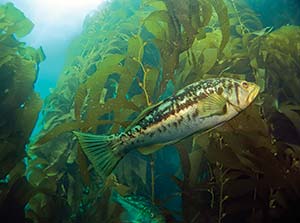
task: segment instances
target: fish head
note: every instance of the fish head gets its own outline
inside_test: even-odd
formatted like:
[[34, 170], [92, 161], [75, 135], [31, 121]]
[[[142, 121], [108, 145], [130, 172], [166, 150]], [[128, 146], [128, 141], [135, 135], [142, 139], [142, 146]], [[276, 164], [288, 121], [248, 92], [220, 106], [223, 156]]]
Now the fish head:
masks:
[[227, 85], [225, 85], [224, 90], [225, 97], [226, 97], [229, 104], [229, 105], [233, 106], [235, 110], [239, 112], [243, 110], [249, 106], [255, 99], [259, 93], [260, 89], [260, 88], [257, 84], [243, 80], [239, 80], [231, 79], [227, 81]]
[[157, 207], [153, 205], [152, 205], [148, 207], [147, 211], [144, 211], [144, 213], [148, 213], [147, 215], [149, 218], [149, 222], [154, 223], [165, 223], [165, 217], [162, 215]]

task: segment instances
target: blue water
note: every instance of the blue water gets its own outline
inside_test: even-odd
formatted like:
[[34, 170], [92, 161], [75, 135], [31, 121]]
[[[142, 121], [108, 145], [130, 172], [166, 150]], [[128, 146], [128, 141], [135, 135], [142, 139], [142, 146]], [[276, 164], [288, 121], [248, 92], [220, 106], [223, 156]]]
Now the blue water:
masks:
[[[69, 45], [73, 38], [80, 34], [82, 30], [82, 25], [86, 16], [103, 1], [88, 0], [86, 6], [78, 10], [74, 11], [76, 3], [67, 0], [63, 1], [39, 0], [0, 0], [0, 4], [11, 2], [25, 14], [35, 25], [31, 33], [20, 40], [23, 41], [28, 45], [37, 48], [42, 47], [47, 59], [40, 64], [40, 68], [37, 80], [35, 84], [35, 90], [44, 98], [50, 93], [51, 88], [55, 88], [59, 75], [62, 71], [65, 62], [66, 54]], [[51, 7], [46, 8], [50, 3]]]
[[[22, 39], [27, 44], [36, 48], [42, 46], [46, 56], [46, 60], [40, 64], [40, 70], [37, 81], [35, 85], [35, 90], [40, 93], [41, 97], [44, 98], [50, 93], [51, 88], [55, 87], [60, 73], [62, 72], [66, 56], [66, 51], [73, 38], [80, 34], [85, 16], [90, 13], [95, 9], [97, 5], [104, 1], [85, 1], [90, 5], [77, 12], [72, 13], [72, 9], [67, 7], [64, 8], [65, 13], [64, 14], [69, 16], [66, 18], [62, 17], [59, 23], [53, 25], [51, 19], [45, 19], [43, 14], [39, 14], [38, 12], [43, 4], [38, 0], [0, 0], [0, 3], [13, 2], [17, 8], [21, 9], [24, 13], [35, 25], [34, 29], [29, 35]], [[287, 22], [287, 15], [283, 13], [288, 7], [291, 17], [294, 17], [294, 24], [300, 24], [300, 15], [299, 11], [300, 5], [300, 0], [275, 0], [277, 1], [269, 0], [262, 1], [254, 0], [248, 0], [248, 2], [258, 14], [265, 26], [274, 27], [279, 27], [290, 23]], [[45, 0], [44, 3], [60, 4], [60, 1]], [[64, 0], [64, 4], [71, 6], [73, 2]], [[294, 6], [298, 4], [299, 8]]]

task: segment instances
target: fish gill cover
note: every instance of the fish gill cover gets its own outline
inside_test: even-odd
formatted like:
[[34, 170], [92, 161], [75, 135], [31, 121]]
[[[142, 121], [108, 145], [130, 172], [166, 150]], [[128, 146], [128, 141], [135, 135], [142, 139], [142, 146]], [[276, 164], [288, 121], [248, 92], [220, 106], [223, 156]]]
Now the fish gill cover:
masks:
[[[42, 130], [27, 148], [28, 161], [25, 175], [28, 182], [22, 193], [26, 218], [33, 222], [120, 222], [121, 207], [110, 200], [112, 190], [116, 190], [122, 195], [129, 194], [142, 195], [158, 206], [168, 222], [298, 222], [300, 218], [298, 211], [300, 194], [300, 99], [299, 95], [300, 83], [299, 47], [300, 31], [299, 26], [286, 26], [273, 30], [263, 25], [259, 17], [244, 1], [206, 0], [147, 0], [140, 1], [116, 0], [111, 2], [103, 9], [86, 18], [83, 31], [70, 45], [67, 61], [56, 88], [46, 99], [42, 111]], [[131, 154], [122, 161], [116, 171], [103, 183], [84, 155], [71, 131], [75, 130], [100, 134], [116, 133], [126, 128], [141, 111], [190, 83], [210, 77], [230, 77], [255, 81], [261, 88], [261, 96], [249, 109], [222, 127], [204, 135], [196, 135], [147, 157], [136, 153]], [[7, 183], [1, 182], [8, 192], [13, 193]], [[1, 192], [1, 202], [6, 197]], [[22, 69], [18, 63], [15, 69]], [[1, 131], [9, 131], [1, 126]], [[17, 176], [22, 177], [22, 170]], [[13, 55], [14, 60], [20, 56]]]

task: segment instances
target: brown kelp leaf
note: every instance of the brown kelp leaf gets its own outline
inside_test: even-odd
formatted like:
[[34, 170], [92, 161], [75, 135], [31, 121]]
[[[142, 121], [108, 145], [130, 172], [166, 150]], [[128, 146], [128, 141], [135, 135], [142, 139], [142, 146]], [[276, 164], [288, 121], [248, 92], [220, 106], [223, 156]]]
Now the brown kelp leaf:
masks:
[[13, 33], [19, 38], [23, 37], [30, 33], [34, 26], [32, 22], [27, 18], [26, 18], [24, 14], [11, 3], [8, 3], [1, 7], [3, 11], [2, 12], [1, 16], [3, 20], [3, 17], [5, 22], [4, 24], [6, 24], [5, 30], [7, 35], [12, 35]]
[[127, 55], [129, 57], [138, 60], [138, 61], [142, 61], [144, 53], [144, 48], [145, 44], [143, 40], [140, 36], [136, 35], [135, 35], [128, 40]]
[[202, 79], [205, 74], [213, 68], [216, 62], [219, 50], [218, 49], [221, 42], [221, 33], [218, 29], [217, 31], [207, 33], [205, 37], [199, 40], [195, 39], [190, 49], [180, 55], [179, 62], [180, 60], [180, 64], [184, 64], [180, 73], [180, 77], [175, 77], [178, 79], [176, 89], [181, 88], [183, 84], [185, 85]]
[[208, 49], [204, 49], [202, 55], [203, 53], [203, 63], [201, 67], [201, 71], [199, 71], [203, 74], [208, 73], [210, 69], [214, 66], [217, 60], [218, 54], [218, 49], [216, 48], [206, 48]]
[[[299, 73], [299, 64], [296, 58], [299, 58], [299, 46], [297, 46], [297, 42], [296, 38], [299, 38], [300, 34], [300, 28], [296, 26], [284, 26], [279, 29], [267, 34], [264, 38], [258, 38], [257, 44], [252, 47], [254, 52], [258, 47], [261, 54], [261, 60], [262, 60], [267, 72], [268, 81], [273, 85], [267, 86], [267, 90], [271, 92], [275, 96], [280, 97], [282, 101], [293, 101], [297, 102], [296, 104], [300, 103], [299, 97], [300, 81], [298, 73]], [[282, 73], [286, 73], [288, 75], [279, 75]]]
[[111, 124], [114, 122], [111, 120], [98, 120], [94, 122], [92, 126], [91, 126], [89, 122], [80, 122], [74, 121], [63, 123], [54, 127], [54, 128], [50, 130], [46, 133], [38, 138], [33, 144], [32, 146], [39, 146], [57, 137], [63, 133], [69, 132], [70, 134], [73, 130], [77, 130], [80, 129], [83, 131], [87, 131], [93, 128], [91, 127], [94, 126], [109, 124]]
[[74, 102], [74, 107], [75, 119], [78, 121], [82, 120], [81, 119], [81, 110], [86, 98], [88, 94], [88, 91], [82, 84], [78, 89], [75, 95]]
[[[5, 205], [5, 200], [12, 189], [12, 188], [16, 183], [18, 181], [24, 176], [25, 170], [25, 166], [24, 162], [20, 161], [13, 167], [8, 169], [11, 171], [5, 176], [1, 177], [0, 189], [1, 189], [0, 200], [0, 204], [3, 208], [3, 205]], [[6, 170], [2, 170], [1, 172], [4, 171]], [[6, 163], [2, 162], [0, 163], [4, 163], [4, 164]]]
[[143, 188], [146, 184], [147, 180], [147, 166], [148, 164], [146, 160], [142, 159], [142, 157], [137, 154], [128, 154], [119, 164], [116, 169], [118, 177], [120, 183], [126, 183], [130, 188], [135, 189], [142, 186]]
[[6, 177], [9, 172], [14, 166], [18, 160], [15, 159], [21, 159], [21, 157], [23, 154], [18, 151], [18, 147], [14, 142], [2, 141], [1, 139], [0, 145], [1, 151], [0, 160], [1, 164], [0, 175], [1, 179]]
[[43, 144], [51, 140], [56, 137], [65, 132], [71, 132], [71, 131], [76, 129], [79, 128], [79, 122], [75, 121], [67, 123], [63, 123], [55, 127], [49, 131], [44, 135], [37, 139], [37, 140], [34, 144], [34, 145], [38, 146]]
[[41, 165], [31, 165], [29, 169], [28, 169], [26, 174], [28, 182], [35, 187], [38, 187], [41, 183], [41, 182], [47, 178], [47, 177], [43, 170]]
[[238, 199], [232, 201], [232, 202], [229, 200], [226, 201], [226, 205], [223, 212], [227, 214], [223, 217], [225, 217], [224, 221], [226, 218], [226, 217], [230, 217], [234, 219], [237, 214], [237, 216], [241, 213], [246, 213], [250, 212], [254, 209], [261, 210], [264, 206], [261, 201], [257, 200], [255, 200], [251, 197], [250, 196], [246, 196]]
[[257, 148], [265, 147], [271, 150], [275, 148], [272, 146], [270, 138], [265, 138], [265, 136], [257, 136], [257, 132], [249, 132], [243, 133], [245, 132], [237, 133], [224, 133], [226, 132], [222, 133], [222, 140], [224, 145], [232, 150], [243, 165], [254, 172], [260, 172], [259, 169], [249, 158], [252, 158], [253, 156], [249, 151], [252, 147]]
[[[225, 192], [224, 192], [228, 197], [229, 195], [229, 199], [240, 197], [246, 195], [250, 192], [255, 190], [255, 187], [257, 183], [256, 180], [249, 177], [248, 179], [237, 179], [233, 180], [229, 179], [230, 180], [226, 183]], [[245, 178], [245, 176], [242, 177]]]
[[212, 4], [218, 16], [218, 18], [221, 28], [220, 26], [222, 33], [222, 41], [219, 47], [221, 53], [229, 40], [230, 34], [230, 27], [228, 14], [227, 7], [223, 0], [211, 0], [211, 4]]
[[[58, 222], [60, 218], [61, 220], [61, 215], [68, 214], [68, 208], [67, 203], [64, 198], [50, 194], [45, 193], [41, 192], [39, 192], [32, 195], [28, 203], [28, 207], [26, 210], [26, 217], [29, 217], [37, 221], [42, 221], [46, 223], [53, 222]], [[59, 213], [59, 217], [57, 213]]]
[[144, 25], [148, 31], [154, 35], [156, 39], [160, 40], [164, 40], [168, 39], [168, 31], [167, 27], [169, 22], [169, 16], [167, 11], [163, 10], [159, 10], [152, 12], [144, 21]]
[[90, 178], [88, 168], [88, 164], [87, 159], [84, 154], [78, 143], [77, 150], [77, 160], [79, 168], [80, 173], [82, 178], [85, 185], [89, 185], [90, 183]]
[[235, 131], [239, 132], [240, 131], [247, 132], [251, 133], [256, 132], [260, 135], [264, 136], [268, 136], [269, 134], [268, 127], [266, 123], [261, 117], [260, 109], [258, 106], [252, 105], [251, 106], [241, 113], [238, 116], [226, 123], [222, 126], [217, 129], [220, 131], [226, 131], [230, 132]]
[[211, 163], [215, 163], [218, 162], [222, 164], [226, 167], [234, 169], [243, 170], [247, 171], [247, 167], [242, 164], [239, 158], [233, 150], [229, 147], [224, 145], [220, 146], [222, 144], [218, 138], [214, 138], [216, 139], [211, 140], [210, 144], [208, 148], [204, 153], [207, 158]]
[[189, 176], [190, 182], [191, 184], [195, 184], [197, 181], [198, 180], [200, 167], [201, 161], [203, 154], [203, 150], [195, 150], [189, 154], [190, 164], [190, 172]]
[[257, 163], [257, 166], [259, 166], [261, 171], [264, 173], [264, 180], [270, 184], [274, 187], [288, 187], [288, 183], [286, 179], [286, 168], [276, 157], [272, 152], [265, 148], [254, 148], [250, 151], [255, 155], [252, 160]]
[[125, 64], [123, 68], [119, 70], [120, 78], [118, 85], [118, 93], [116, 98], [119, 102], [124, 104], [124, 106], [130, 106], [130, 104], [126, 98], [126, 94], [127, 94], [131, 86], [133, 81], [136, 77], [136, 75], [141, 67], [141, 66], [140, 62], [137, 61], [130, 58], [126, 58], [125, 60]]
[[38, 117], [38, 113], [40, 110], [42, 106], [42, 101], [38, 94], [34, 93], [32, 93], [32, 94], [28, 96], [27, 100], [24, 102], [23, 107], [18, 109], [16, 114], [16, 118], [19, 124], [19, 128], [23, 129], [23, 131], [24, 137], [28, 138], [29, 137]]
[[164, 2], [164, 1], [155, 0], [151, 0], [149, 1], [145, 1], [142, 3], [146, 6], [150, 6], [158, 10], [166, 10], [166, 6]]
[[[140, 65], [136, 60], [138, 60], [138, 57], [143, 57], [142, 53], [144, 44], [140, 37], [136, 36], [129, 41], [128, 52], [131, 56], [126, 58], [122, 55], [112, 55], [108, 57], [98, 65], [100, 69], [94, 75], [90, 77], [84, 85], [90, 90], [90, 96], [87, 102], [87, 111], [85, 122], [91, 129], [95, 129], [98, 124], [95, 120], [99, 119], [102, 115], [107, 114], [114, 111], [117, 116], [123, 112], [122, 115], [125, 113], [120, 109], [120, 105], [122, 105], [122, 109], [125, 108], [135, 110], [138, 108], [134, 104], [128, 101], [125, 96], [126, 95], [135, 75], [139, 69]], [[95, 103], [100, 95], [99, 91], [102, 87], [111, 73], [112, 74], [114, 73], [120, 74], [120, 77], [117, 88], [118, 90], [116, 98], [111, 98], [99, 104]], [[112, 131], [115, 131], [120, 127], [117, 125], [113, 125]], [[120, 63], [124, 58], [125, 62], [124, 66], [121, 66]], [[124, 120], [118, 120], [121, 121], [126, 121]]]
[[132, 78], [128, 78], [128, 82], [131, 81], [132, 83], [133, 77], [135, 77], [138, 71], [141, 67], [142, 58], [141, 57], [139, 61], [137, 58], [132, 59], [134, 58], [131, 57], [127, 57], [125, 60], [124, 68], [125, 66], [127, 70], [127, 74]]
[[283, 103], [282, 103], [279, 108], [279, 111], [289, 118], [290, 120], [296, 128], [299, 136], [300, 136], [300, 105], [291, 105]]
[[182, 171], [184, 176], [184, 180], [187, 181], [188, 181], [190, 173], [191, 167], [189, 156], [186, 146], [180, 142], [178, 143], [177, 144], [177, 149], [179, 153], [181, 162]]
[[150, 97], [153, 97], [155, 93], [155, 90], [157, 90], [157, 85], [160, 72], [157, 68], [150, 67], [152, 68], [147, 67], [146, 70], [147, 68], [146, 84], [146, 88], [148, 93]]
[[[94, 122], [100, 117], [105, 114], [111, 112], [115, 106], [109, 106], [101, 104], [97, 103], [99, 100], [101, 93], [102, 92], [98, 90], [103, 88], [106, 81], [109, 76], [114, 73], [119, 74], [121, 79], [118, 88], [119, 91], [123, 91], [121, 93], [122, 97], [118, 97], [119, 100], [126, 100], [125, 96], [127, 92], [125, 92], [131, 85], [125, 85], [122, 79], [126, 78], [126, 69], [119, 63], [125, 59], [125, 55], [119, 55], [115, 54], [108, 57], [103, 61], [99, 65], [98, 71], [89, 78], [84, 85], [86, 85], [86, 88], [90, 89], [90, 95], [87, 106], [86, 111], [86, 117], [85, 121], [94, 129], [97, 127]], [[124, 104], [119, 101], [115, 101], [115, 104]]]
[[188, 76], [191, 72], [193, 68], [193, 65], [189, 58], [190, 53], [194, 53], [189, 51], [191, 50], [187, 50], [187, 51], [180, 54], [179, 61], [180, 65], [177, 71], [181, 75], [177, 75], [175, 76], [176, 80], [176, 89], [179, 89], [183, 83], [184, 84], [186, 83], [184, 82]]
[[147, 105], [146, 99], [144, 94], [142, 93], [143, 94], [138, 94], [132, 97], [131, 100], [134, 105], [138, 108], [140, 108], [139, 112], [140, 111], [144, 109], [142, 108], [145, 108]]
[[203, 20], [201, 26], [203, 27], [209, 24], [210, 19], [211, 21], [212, 13], [212, 5], [209, 1], [205, 0], [200, 0], [202, 1], [199, 1], [200, 8], [202, 9], [201, 11], [202, 15], [201, 16]]
[[75, 191], [73, 185], [74, 187], [75, 181], [75, 180], [72, 175], [68, 174], [67, 175], [68, 181], [69, 187], [68, 185], [67, 196], [67, 201], [70, 206], [74, 206], [75, 201], [76, 203], [75, 198]]

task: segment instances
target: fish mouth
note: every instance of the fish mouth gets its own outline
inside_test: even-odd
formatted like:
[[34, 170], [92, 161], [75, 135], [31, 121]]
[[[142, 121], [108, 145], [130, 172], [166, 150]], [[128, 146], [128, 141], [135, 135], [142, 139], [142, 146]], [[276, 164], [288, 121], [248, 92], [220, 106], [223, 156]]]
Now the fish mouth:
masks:
[[249, 95], [247, 99], [247, 101], [249, 104], [254, 101], [257, 96], [258, 95], [260, 91], [260, 87], [258, 85], [254, 84], [252, 85], [254, 85], [253, 88], [249, 94]]

